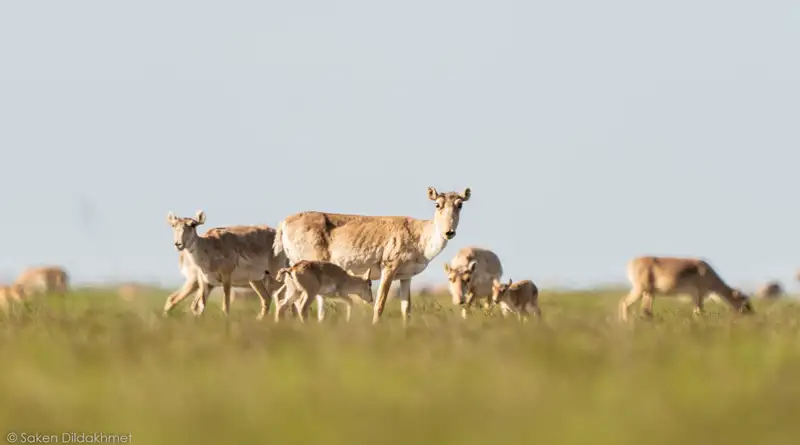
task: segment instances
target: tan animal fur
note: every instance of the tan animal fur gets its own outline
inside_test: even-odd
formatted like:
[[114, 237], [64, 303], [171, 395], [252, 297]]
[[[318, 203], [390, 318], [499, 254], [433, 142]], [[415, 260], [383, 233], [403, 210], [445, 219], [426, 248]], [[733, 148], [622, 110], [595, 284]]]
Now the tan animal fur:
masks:
[[749, 297], [737, 289], [730, 288], [706, 261], [696, 258], [683, 258], [646, 256], [632, 259], [627, 266], [627, 272], [632, 288], [628, 295], [621, 299], [619, 305], [619, 318], [626, 322], [629, 307], [643, 297], [641, 305], [644, 315], [651, 317], [653, 297], [657, 294], [664, 295], [686, 293], [691, 296], [695, 305], [694, 312], [697, 316], [702, 313], [705, 298], [712, 293], [721, 297], [736, 310], [743, 313], [753, 313]]
[[[351, 295], [356, 295], [367, 303], [373, 303], [372, 284], [370, 279], [371, 269], [367, 270], [363, 276], [355, 276], [350, 274], [345, 270], [337, 265], [326, 261], [300, 261], [291, 267], [282, 269], [278, 273], [276, 279], [281, 282], [292, 281], [284, 285], [292, 288], [287, 290], [286, 297], [277, 303], [275, 314], [275, 321], [278, 322], [284, 306], [299, 303], [300, 321], [304, 320], [313, 295], [317, 302], [318, 321], [323, 321], [325, 317], [324, 299], [332, 299], [340, 301], [346, 304], [346, 321], [350, 321], [352, 309]], [[286, 280], [287, 275], [291, 280]]]
[[464, 247], [455, 255], [450, 264], [445, 263], [444, 268], [448, 278], [449, 291], [453, 304], [462, 306], [462, 317], [466, 318], [475, 297], [485, 297], [488, 304], [491, 299], [493, 281], [501, 279], [503, 272], [502, 265], [497, 255], [489, 250], [476, 247]]
[[[199, 278], [202, 275], [200, 269], [192, 263], [186, 250], [179, 251], [178, 261], [181, 274], [184, 278], [184, 284], [177, 290], [168, 296], [164, 308], [164, 314], [166, 315], [178, 304], [194, 291], [196, 296], [191, 303], [190, 310], [196, 315], [201, 315], [200, 304], [202, 301], [202, 293], [199, 292], [200, 287]], [[247, 289], [260, 298], [258, 294], [248, 282], [232, 284], [230, 304], [233, 304], [239, 291]], [[280, 286], [273, 280], [267, 280], [265, 286], [269, 294], [276, 298], [280, 298], [282, 294], [275, 289]], [[274, 267], [287, 265], [285, 258], [281, 254], [280, 258], [276, 258], [272, 263]], [[215, 286], [208, 284], [209, 294], [214, 290]], [[277, 273], [278, 268], [276, 271], [270, 270], [270, 274]]]
[[139, 296], [147, 291], [147, 287], [141, 285], [137, 283], [121, 283], [116, 290], [117, 294], [123, 301], [130, 302], [134, 301]]
[[454, 192], [440, 193], [430, 186], [427, 191], [428, 198], [435, 202], [436, 209], [432, 220], [423, 220], [399, 216], [374, 216], [328, 213], [312, 211], [299, 213], [289, 216], [279, 224], [274, 247], [275, 252], [284, 251], [291, 264], [304, 260], [329, 261], [356, 275], [372, 269], [371, 279], [381, 279], [373, 311], [373, 323], [377, 323], [381, 317], [391, 283], [395, 280], [401, 281], [398, 293], [404, 323], [409, 320], [411, 309], [410, 293], [411, 279], [425, 269], [431, 260], [441, 253], [448, 241], [454, 238], [459, 222], [462, 204], [470, 198], [471, 192], [468, 187], [462, 194]]
[[24, 291], [26, 298], [34, 295], [51, 293], [61, 295], [67, 294], [69, 287], [69, 275], [62, 267], [56, 266], [43, 266], [29, 268], [23, 271], [14, 282], [14, 285], [20, 286]]
[[224, 291], [222, 307], [224, 313], [229, 313], [231, 287], [243, 287], [249, 285], [259, 295], [261, 302], [261, 309], [257, 318], [261, 319], [268, 312], [273, 289], [279, 285], [269, 276], [287, 265], [284, 256], [271, 252], [276, 231], [267, 225], [236, 226], [212, 228], [202, 235], [198, 235], [196, 227], [205, 223], [205, 213], [199, 210], [194, 218], [180, 218], [169, 212], [167, 220], [173, 231], [173, 240], [177, 251], [187, 253], [179, 262], [186, 281], [179, 291], [170, 295], [164, 308], [165, 313], [194, 290], [198, 291], [192, 306], [194, 314], [198, 315], [203, 312], [208, 295], [214, 286], [222, 286]]
[[255, 298], [259, 298], [257, 294], [252, 288], [238, 287], [233, 287], [231, 293], [231, 305], [238, 299], [247, 300]]
[[756, 298], [770, 299], [774, 299], [779, 298], [784, 295], [784, 290], [782, 285], [778, 282], [774, 281], [771, 281], [764, 284], [758, 288], [755, 294]]
[[13, 284], [9, 285], [0, 286], [0, 310], [7, 311], [10, 305], [21, 302], [25, 296], [24, 289], [22, 286]]
[[541, 317], [541, 312], [538, 302], [538, 287], [530, 280], [525, 280], [514, 282], [510, 278], [508, 283], [502, 283], [498, 280], [494, 280], [492, 286], [492, 302], [500, 305], [503, 316], [506, 317], [509, 312], [516, 314], [518, 318], [527, 318], [529, 314], [527, 309], [530, 308], [537, 317]]

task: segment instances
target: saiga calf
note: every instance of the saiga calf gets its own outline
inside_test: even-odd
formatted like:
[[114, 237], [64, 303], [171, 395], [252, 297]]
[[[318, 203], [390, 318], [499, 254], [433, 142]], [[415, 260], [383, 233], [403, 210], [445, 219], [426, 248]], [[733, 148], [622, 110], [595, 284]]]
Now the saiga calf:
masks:
[[291, 267], [282, 269], [278, 273], [276, 278], [287, 286], [286, 295], [282, 300], [278, 301], [275, 313], [275, 319], [277, 323], [286, 305], [298, 303], [299, 319], [304, 322], [308, 307], [311, 303], [311, 297], [315, 297], [317, 302], [318, 322], [325, 318], [324, 299], [334, 299], [346, 303], [346, 321], [350, 322], [352, 307], [352, 302], [349, 295], [357, 295], [367, 303], [373, 303], [372, 284], [370, 277], [371, 269], [367, 270], [363, 276], [354, 276], [335, 264], [323, 261], [300, 261]]
[[541, 311], [538, 304], [538, 287], [530, 280], [525, 280], [514, 282], [510, 278], [508, 283], [502, 283], [497, 280], [494, 281], [492, 287], [492, 302], [500, 305], [503, 316], [507, 316], [509, 312], [515, 313], [518, 318], [527, 318], [529, 314], [528, 311], [529, 306], [537, 317], [541, 317]]

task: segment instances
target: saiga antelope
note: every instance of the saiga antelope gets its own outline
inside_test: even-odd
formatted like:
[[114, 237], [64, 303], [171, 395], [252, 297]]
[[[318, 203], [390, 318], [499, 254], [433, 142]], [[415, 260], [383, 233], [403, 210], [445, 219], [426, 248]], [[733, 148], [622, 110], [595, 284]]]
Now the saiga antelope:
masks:
[[[168, 296], [164, 308], [164, 315], [166, 315], [178, 304], [194, 291], [195, 295], [190, 307], [193, 314], [198, 315], [203, 311], [199, 307], [202, 300], [202, 294], [199, 290], [202, 273], [198, 267], [192, 263], [186, 250], [179, 251], [178, 261], [181, 274], [184, 278], [184, 284], [177, 290]], [[268, 293], [277, 301], [280, 299], [284, 292], [274, 280], [267, 280], [265, 287]], [[286, 259], [282, 254], [272, 259], [271, 264], [270, 274], [276, 273], [279, 268], [287, 265]], [[236, 296], [236, 289], [253, 289], [249, 282], [232, 283], [232, 291], [230, 304], [233, 304], [234, 297]], [[209, 295], [216, 286], [211, 285], [207, 283]], [[294, 306], [291, 311], [296, 314]], [[268, 253], [272, 254], [271, 246]], [[257, 292], [254, 291], [257, 296], [261, 299]], [[215, 230], [210, 228], [209, 232]], [[267, 307], [266, 312], [270, 309]], [[259, 314], [259, 318], [263, 317]]]
[[498, 280], [494, 280], [492, 287], [492, 303], [500, 305], [503, 316], [506, 317], [510, 311], [515, 313], [518, 318], [527, 318], [529, 306], [537, 317], [541, 317], [541, 311], [538, 302], [538, 287], [530, 280], [525, 280], [514, 282], [510, 278], [508, 283], [502, 283]]
[[492, 292], [492, 283], [502, 277], [503, 271], [501, 263], [497, 255], [489, 250], [476, 247], [465, 247], [458, 252], [449, 264], [444, 263], [444, 269], [448, 278], [449, 291], [453, 305], [462, 305], [461, 314], [465, 319], [475, 297], [486, 297], [487, 303], [491, 300]]
[[14, 282], [13, 284], [21, 288], [26, 296], [32, 296], [40, 294], [52, 293], [60, 295], [66, 294], [69, 289], [69, 276], [64, 268], [57, 266], [42, 266], [29, 268], [23, 271]]
[[779, 282], [775, 281], [772, 281], [765, 283], [756, 290], [755, 296], [759, 298], [768, 299], [776, 299], [782, 297], [784, 293], [784, 288]]
[[404, 324], [409, 321], [411, 309], [410, 289], [412, 278], [424, 270], [432, 259], [436, 257], [456, 235], [463, 203], [469, 200], [472, 192], [467, 187], [462, 194], [454, 192], [440, 193], [433, 186], [427, 189], [427, 197], [436, 204], [433, 219], [423, 220], [400, 216], [371, 216], [310, 211], [298, 213], [288, 217], [279, 224], [274, 246], [274, 253], [284, 251], [291, 265], [303, 260], [329, 261], [356, 275], [372, 270], [370, 279], [381, 279], [373, 311], [373, 323], [377, 323], [381, 317], [391, 283], [395, 280], [401, 281], [398, 294]]
[[311, 297], [315, 297], [317, 304], [318, 321], [322, 322], [325, 317], [324, 299], [338, 300], [346, 305], [346, 321], [350, 321], [352, 309], [352, 302], [349, 295], [356, 295], [367, 303], [373, 303], [372, 284], [370, 278], [371, 270], [367, 270], [363, 276], [354, 276], [335, 264], [324, 261], [301, 261], [288, 268], [281, 269], [276, 276], [277, 280], [287, 286], [286, 297], [276, 303], [275, 321], [278, 322], [285, 306], [299, 303], [300, 320], [304, 321], [305, 315], [311, 303]]
[[732, 307], [742, 313], [753, 313], [749, 297], [737, 289], [730, 288], [709, 264], [702, 259], [646, 256], [632, 259], [627, 266], [627, 274], [632, 287], [628, 295], [622, 298], [619, 303], [619, 318], [626, 322], [629, 307], [642, 298], [641, 308], [645, 316], [651, 317], [653, 299], [656, 294], [666, 294], [688, 293], [695, 303], [694, 314], [702, 314], [704, 300], [711, 293], [719, 295]]
[[18, 303], [22, 301], [25, 296], [24, 290], [21, 285], [16, 285], [12, 284], [7, 286], [0, 286], [0, 310], [6, 311], [11, 304]]
[[[186, 251], [187, 255], [183, 261], [182, 268], [187, 267], [185, 275], [187, 280], [179, 294], [172, 294], [165, 305], [165, 312], [189, 294], [196, 285], [198, 289], [194, 304], [195, 314], [202, 313], [209, 293], [214, 286], [222, 286], [224, 291], [222, 307], [224, 313], [229, 313], [231, 286], [242, 287], [248, 283], [261, 299], [261, 309], [257, 319], [262, 318], [268, 311], [272, 295], [267, 288], [272, 288], [270, 275], [272, 270], [277, 271], [286, 264], [279, 254], [273, 254], [271, 247], [274, 241], [275, 230], [265, 225], [255, 226], [236, 226], [212, 228], [202, 235], [198, 235], [196, 227], [205, 223], [206, 217], [204, 211], [198, 211], [194, 218], [176, 217], [172, 212], [168, 213], [167, 220], [173, 231], [174, 245], [179, 252]], [[195, 280], [191, 281], [191, 275], [196, 272]]]

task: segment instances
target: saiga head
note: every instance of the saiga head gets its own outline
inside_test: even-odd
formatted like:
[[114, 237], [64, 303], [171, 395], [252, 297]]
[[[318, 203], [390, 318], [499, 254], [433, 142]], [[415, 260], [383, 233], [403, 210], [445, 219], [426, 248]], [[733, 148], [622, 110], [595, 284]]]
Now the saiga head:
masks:
[[452, 268], [450, 264], [444, 263], [444, 269], [448, 278], [448, 283], [453, 305], [459, 305], [465, 303], [466, 299], [465, 293], [470, 289], [470, 283], [477, 263], [473, 260], [464, 268]]
[[352, 279], [347, 293], [359, 296], [365, 303], [373, 303], [374, 301], [372, 290], [372, 281], [370, 278], [371, 272], [371, 268], [366, 271], [364, 275], [360, 276], [351, 275]]
[[504, 299], [505, 295], [508, 291], [512, 283], [512, 279], [509, 279], [508, 283], [501, 283], [499, 280], [495, 279], [492, 285], [492, 303], [496, 304]]
[[428, 198], [435, 202], [436, 211], [433, 219], [438, 233], [447, 240], [451, 240], [455, 237], [457, 227], [459, 223], [460, 214], [463, 202], [468, 201], [471, 195], [471, 188], [466, 188], [462, 194], [454, 192], [440, 193], [432, 186], [427, 189]]
[[174, 244], [177, 250], [181, 251], [189, 246], [197, 236], [196, 227], [203, 224], [206, 218], [203, 211], [199, 210], [194, 218], [190, 218], [176, 217], [173, 212], [168, 212], [168, 224], [172, 227]]
[[734, 289], [731, 294], [731, 299], [730, 301], [733, 307], [743, 314], [750, 314], [754, 313], [754, 311], [749, 297], [738, 289]]

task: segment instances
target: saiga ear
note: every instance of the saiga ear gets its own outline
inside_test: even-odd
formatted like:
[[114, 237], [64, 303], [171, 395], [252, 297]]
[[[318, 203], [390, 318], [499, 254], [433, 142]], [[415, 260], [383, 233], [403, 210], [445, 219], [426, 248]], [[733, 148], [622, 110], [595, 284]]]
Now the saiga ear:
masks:
[[427, 191], [427, 195], [430, 200], [435, 200], [439, 197], [439, 193], [437, 191], [434, 187], [428, 187]]
[[512, 279], [510, 278], [509, 277], [508, 286], [511, 286], [512, 284]]
[[451, 268], [449, 264], [448, 263], [444, 263], [444, 268], [445, 272], [449, 274], [451, 270]]
[[176, 217], [175, 215], [171, 210], [168, 214], [167, 218], [168, 222], [169, 225], [172, 226], [176, 219]]
[[203, 210], [198, 210], [196, 214], [195, 219], [197, 221], [197, 225], [201, 225], [205, 223], [206, 220], [206, 216]]
[[468, 201], [470, 198], [471, 194], [471, 190], [468, 186], [468, 188], [466, 188], [461, 196], [463, 202], [464, 201]]
[[477, 263], [475, 260], [473, 260], [468, 264], [467, 269], [470, 273], [474, 273], [475, 269], [476, 269]]

